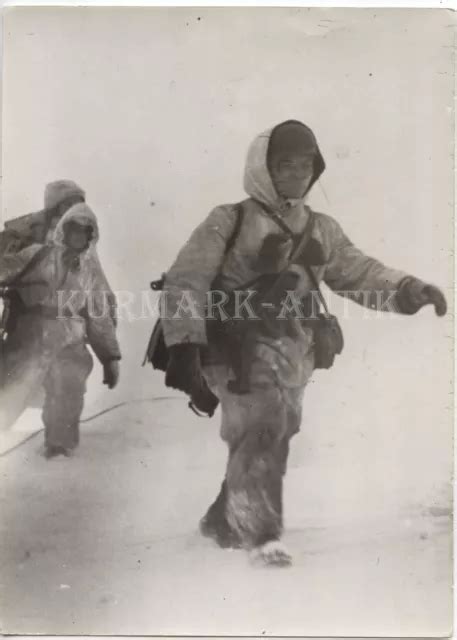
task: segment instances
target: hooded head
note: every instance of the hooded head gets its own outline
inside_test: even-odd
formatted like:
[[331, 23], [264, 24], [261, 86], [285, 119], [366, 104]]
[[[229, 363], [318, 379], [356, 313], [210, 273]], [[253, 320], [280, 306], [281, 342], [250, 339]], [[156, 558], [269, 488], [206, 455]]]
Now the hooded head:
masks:
[[78, 231], [84, 227], [87, 231], [87, 243], [82, 252], [91, 246], [96, 244], [99, 238], [99, 232], [97, 220], [95, 215], [86, 203], [78, 203], [70, 208], [63, 216], [60, 220], [54, 232], [54, 244], [61, 246], [68, 247], [68, 240], [69, 234], [75, 227]]
[[299, 121], [289, 120], [259, 135], [253, 142], [248, 151], [244, 179], [244, 186], [247, 193], [253, 198], [274, 209], [283, 207], [286, 202], [302, 200], [325, 169], [325, 163], [318, 146], [313, 132], [305, 125]]
[[76, 200], [85, 201], [85, 192], [81, 187], [71, 180], [59, 180], [47, 184], [45, 188], [44, 201], [44, 210], [53, 210], [66, 201]]

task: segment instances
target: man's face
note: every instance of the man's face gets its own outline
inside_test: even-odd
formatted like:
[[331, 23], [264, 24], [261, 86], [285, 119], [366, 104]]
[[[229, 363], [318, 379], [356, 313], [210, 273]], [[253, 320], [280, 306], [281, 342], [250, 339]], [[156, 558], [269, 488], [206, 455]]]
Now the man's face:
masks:
[[281, 155], [273, 155], [270, 164], [270, 170], [272, 181], [278, 195], [287, 198], [301, 198], [306, 192], [312, 180], [314, 164], [314, 155], [304, 155], [282, 153]]
[[80, 225], [71, 221], [65, 228], [65, 244], [71, 249], [78, 252], [84, 251], [87, 248], [92, 237], [92, 227]]

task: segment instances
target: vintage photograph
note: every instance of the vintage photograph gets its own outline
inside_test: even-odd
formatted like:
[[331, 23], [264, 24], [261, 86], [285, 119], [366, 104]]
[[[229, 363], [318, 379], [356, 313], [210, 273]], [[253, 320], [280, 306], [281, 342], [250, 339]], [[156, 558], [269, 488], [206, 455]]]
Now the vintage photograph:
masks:
[[2, 634], [179, 636], [444, 637], [452, 635], [454, 187], [454, 13], [444, 9], [181, 7], [10, 7], [3, 16], [2, 193], [0, 244], [0, 627]]

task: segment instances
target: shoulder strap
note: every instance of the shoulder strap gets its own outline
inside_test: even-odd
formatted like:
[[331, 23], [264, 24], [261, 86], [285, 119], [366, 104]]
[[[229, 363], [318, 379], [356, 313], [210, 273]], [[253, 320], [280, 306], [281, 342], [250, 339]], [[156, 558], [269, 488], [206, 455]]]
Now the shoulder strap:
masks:
[[[286, 269], [291, 265], [293, 261], [301, 252], [311, 236], [315, 222], [315, 216], [313, 211], [309, 208], [309, 217], [301, 238], [292, 251]], [[305, 264], [305, 268], [319, 299], [319, 302], [322, 306], [327, 316], [330, 315], [328, 306], [321, 290], [315, 274], [311, 266]], [[265, 211], [270, 217], [290, 238], [294, 239], [294, 234], [282, 217], [275, 212], [263, 207]]]
[[286, 270], [294, 260], [297, 258], [305, 247], [312, 233], [314, 227], [315, 219], [314, 214], [310, 208], [307, 223], [297, 243], [295, 235], [282, 217], [272, 209], [266, 206], [265, 204], [258, 200], [254, 200], [262, 209], [271, 220], [285, 233], [287, 237], [293, 241], [293, 243]]
[[[239, 202], [234, 205], [236, 216], [235, 225], [232, 234], [228, 240], [224, 251], [224, 255], [227, 255], [230, 250], [232, 249], [235, 244], [240, 232], [244, 218], [244, 210], [243, 203]], [[162, 291], [163, 289], [165, 277], [166, 274], [164, 273], [161, 278], [157, 280], [150, 283], [151, 288], [155, 291]]]
[[307, 265], [306, 264], [305, 268], [315, 290], [316, 290], [320, 303], [324, 309], [326, 317], [330, 315], [329, 309], [321, 290], [315, 274], [311, 266]]
[[239, 235], [242, 225], [244, 217], [244, 210], [243, 203], [239, 202], [234, 205], [234, 207], [236, 214], [236, 219], [234, 228], [231, 237], [229, 238], [225, 248], [225, 256], [233, 248]]

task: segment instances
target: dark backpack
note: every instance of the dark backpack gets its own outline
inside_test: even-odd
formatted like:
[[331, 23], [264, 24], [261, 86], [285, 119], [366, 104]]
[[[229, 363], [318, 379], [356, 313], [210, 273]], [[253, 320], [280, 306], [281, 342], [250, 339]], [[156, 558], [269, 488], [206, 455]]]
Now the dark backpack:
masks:
[[3, 341], [4, 334], [10, 335], [16, 326], [17, 318], [24, 310], [24, 306], [18, 291], [20, 287], [20, 280], [28, 273], [33, 270], [50, 251], [53, 248], [49, 245], [44, 245], [38, 250], [15, 278], [5, 286], [0, 285], [0, 295], [4, 301], [4, 306], [2, 316], [0, 320], [0, 337]]

